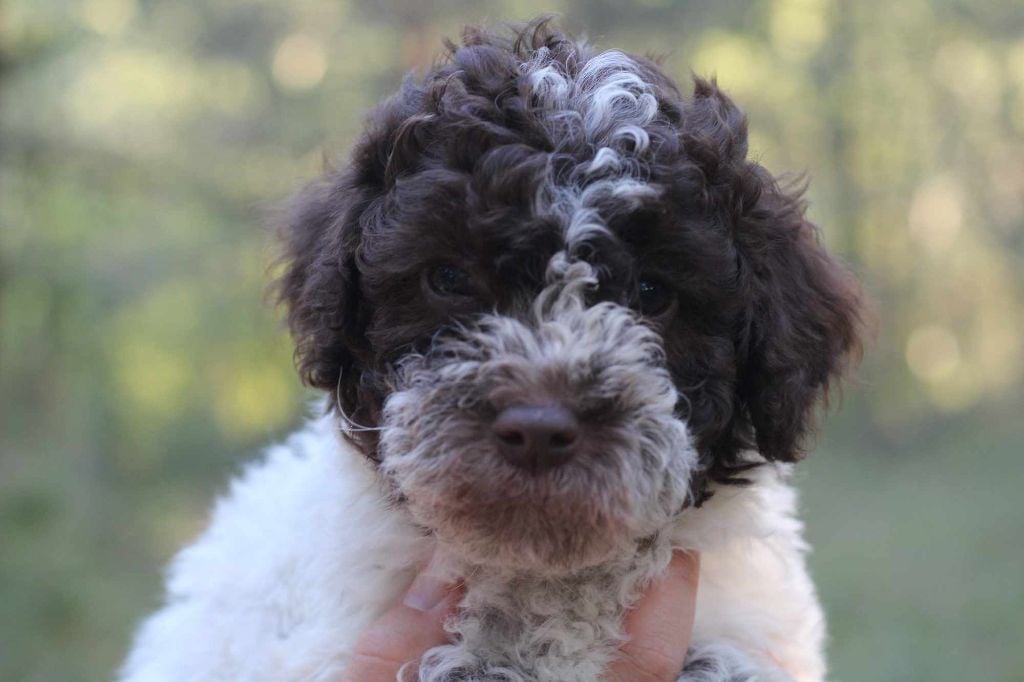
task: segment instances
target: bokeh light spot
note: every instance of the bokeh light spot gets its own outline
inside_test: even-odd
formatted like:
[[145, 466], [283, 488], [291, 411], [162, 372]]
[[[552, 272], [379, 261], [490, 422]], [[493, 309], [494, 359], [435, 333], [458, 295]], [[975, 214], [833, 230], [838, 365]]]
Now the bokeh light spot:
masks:
[[192, 375], [192, 370], [184, 353], [175, 351], [148, 340], [138, 338], [129, 340], [116, 354], [116, 376], [124, 398], [144, 419], [161, 419], [176, 416], [184, 407], [185, 392]]
[[937, 254], [947, 251], [956, 239], [962, 229], [964, 214], [964, 198], [961, 186], [954, 179], [947, 176], [941, 176], [930, 180], [920, 187], [912, 199], [908, 214], [908, 223], [911, 236], [930, 253]]
[[773, 6], [770, 25], [773, 47], [781, 54], [796, 59], [803, 59], [811, 55], [821, 44], [828, 35], [828, 14], [830, 7], [826, 0], [777, 0]]
[[291, 399], [290, 384], [292, 380], [290, 372], [282, 373], [278, 368], [269, 366], [256, 366], [249, 368], [237, 368], [219, 382], [215, 399], [215, 415], [222, 433], [230, 439], [242, 439], [249, 436], [265, 434], [267, 430], [282, 426], [291, 418]]
[[716, 75], [721, 84], [732, 92], [753, 92], [764, 79], [764, 62], [754, 45], [748, 39], [734, 34], [717, 32], [709, 35], [703, 42], [694, 56], [694, 72], [703, 75]]
[[1013, 45], [1007, 50], [1006, 65], [1008, 74], [1016, 83], [1019, 87], [1024, 88], [1024, 40], [1020, 40]]
[[135, 0], [85, 0], [80, 9], [82, 19], [87, 26], [98, 33], [106, 35], [115, 35], [121, 33], [129, 26], [137, 11], [137, 6]]
[[932, 67], [934, 79], [951, 91], [960, 101], [965, 109], [987, 115], [992, 114], [997, 110], [1003, 86], [1003, 80], [1000, 65], [993, 57], [986, 47], [964, 39], [958, 39], [941, 47], [936, 54]]
[[309, 35], [296, 33], [288, 36], [279, 44], [273, 56], [272, 71], [275, 81], [286, 90], [302, 91], [314, 88], [323, 80], [327, 66], [327, 59], [323, 44]]
[[928, 383], [939, 383], [951, 377], [960, 365], [960, 349], [955, 335], [945, 326], [933, 324], [919, 327], [912, 331], [907, 340], [905, 355], [909, 368], [918, 379]]

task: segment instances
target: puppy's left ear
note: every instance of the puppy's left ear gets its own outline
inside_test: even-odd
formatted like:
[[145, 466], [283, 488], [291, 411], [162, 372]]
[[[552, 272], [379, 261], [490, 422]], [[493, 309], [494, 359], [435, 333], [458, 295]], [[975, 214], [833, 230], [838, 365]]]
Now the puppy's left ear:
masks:
[[858, 281], [821, 244], [817, 228], [805, 219], [801, 188], [786, 191], [761, 167], [750, 163], [742, 183], [747, 185], [747, 199], [753, 202], [743, 207], [735, 223], [741, 284], [748, 294], [746, 328], [738, 393], [753, 428], [759, 452], [769, 460], [794, 461], [802, 455], [802, 442], [814, 425], [814, 411], [819, 400], [827, 402], [829, 387], [860, 357], [863, 297]]
[[829, 386], [860, 356], [863, 297], [858, 281], [821, 244], [817, 228], [804, 217], [803, 187], [785, 188], [762, 167], [747, 160], [746, 116], [714, 83], [697, 79], [693, 99], [684, 121], [684, 142], [688, 152], [703, 172], [706, 190], [732, 235], [736, 250], [738, 291], [747, 302], [736, 349], [739, 366], [736, 396], [742, 421], [751, 429], [760, 453], [769, 460], [793, 461], [800, 458], [805, 437], [813, 429], [815, 405], [828, 397]]

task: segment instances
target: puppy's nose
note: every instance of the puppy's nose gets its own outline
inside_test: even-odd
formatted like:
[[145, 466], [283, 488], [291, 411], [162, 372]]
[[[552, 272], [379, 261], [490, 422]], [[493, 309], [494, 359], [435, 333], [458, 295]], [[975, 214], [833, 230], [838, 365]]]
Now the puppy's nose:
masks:
[[565, 406], [556, 403], [541, 405], [518, 405], [506, 408], [498, 416], [492, 426], [502, 457], [511, 464], [535, 473], [560, 466], [572, 457], [579, 434], [579, 424], [574, 414]]

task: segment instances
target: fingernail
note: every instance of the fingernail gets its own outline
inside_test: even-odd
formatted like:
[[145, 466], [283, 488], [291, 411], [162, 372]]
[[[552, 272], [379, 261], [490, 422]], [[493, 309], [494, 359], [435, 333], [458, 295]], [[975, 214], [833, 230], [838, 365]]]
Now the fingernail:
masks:
[[403, 605], [422, 612], [430, 611], [440, 604], [449, 593], [451, 588], [449, 584], [425, 572], [417, 576], [403, 598]]

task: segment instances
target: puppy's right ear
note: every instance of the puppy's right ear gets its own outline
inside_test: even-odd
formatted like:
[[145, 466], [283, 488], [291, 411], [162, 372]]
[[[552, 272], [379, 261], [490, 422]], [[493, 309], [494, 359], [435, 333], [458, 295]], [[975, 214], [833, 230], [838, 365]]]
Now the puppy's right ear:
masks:
[[711, 176], [730, 171], [733, 165], [744, 163], [748, 152], [747, 121], [745, 114], [718, 87], [715, 81], [703, 79], [695, 76], [693, 97], [684, 115], [684, 139], [688, 153], [703, 170]]
[[308, 185], [283, 206], [276, 225], [283, 251], [279, 261], [282, 271], [273, 288], [277, 301], [286, 307], [288, 324], [295, 343], [295, 363], [304, 383], [331, 393], [337, 405], [354, 418], [359, 399], [359, 380], [368, 358], [369, 348], [365, 336], [366, 322], [355, 255], [361, 240], [360, 216], [365, 208], [365, 190], [358, 187], [352, 173], [344, 171], [330, 171], [325, 177]]
[[363, 225], [382, 220], [370, 207], [387, 192], [413, 148], [422, 139], [421, 131], [409, 121], [416, 121], [427, 95], [410, 77], [397, 95], [383, 102], [368, 118], [366, 131], [356, 143], [344, 168], [328, 170], [322, 178], [310, 184], [285, 203], [276, 222], [282, 253], [278, 263], [282, 272], [273, 286], [274, 297], [287, 308], [287, 321], [295, 343], [295, 363], [305, 384], [331, 393], [330, 407], [341, 410], [355, 424], [376, 426], [384, 398], [372, 381], [363, 380], [373, 373], [375, 358], [366, 334], [371, 315], [361, 287], [358, 259], [363, 239]]

